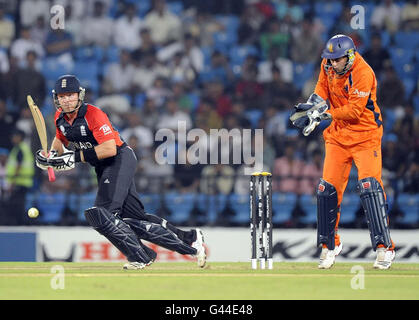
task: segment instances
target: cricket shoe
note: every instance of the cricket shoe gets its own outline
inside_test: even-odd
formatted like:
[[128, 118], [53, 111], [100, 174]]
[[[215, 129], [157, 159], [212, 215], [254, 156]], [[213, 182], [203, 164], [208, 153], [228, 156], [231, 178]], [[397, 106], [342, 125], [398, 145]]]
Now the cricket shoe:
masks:
[[155, 260], [151, 260], [151, 261], [147, 263], [133, 262], [129, 262], [125, 264], [124, 263], [123, 269], [126, 270], [136, 270], [143, 269], [147, 266], [151, 265], [154, 261]]
[[340, 243], [339, 246], [335, 247], [333, 250], [329, 250], [327, 247], [323, 247], [321, 252], [319, 265], [318, 266], [319, 269], [329, 269], [334, 265], [336, 256], [339, 255], [342, 250], [342, 243]]
[[195, 257], [197, 257], [197, 262], [198, 266], [202, 268], [205, 266], [206, 262], [206, 249], [204, 245], [204, 239], [202, 230], [198, 228], [195, 229], [196, 233], [196, 238], [195, 242], [193, 242], [191, 246], [197, 250]]
[[391, 267], [392, 262], [395, 258], [395, 250], [390, 250], [386, 248], [382, 247], [378, 247], [376, 251], [377, 251], [377, 257], [373, 265], [374, 268], [383, 270], [388, 269]]

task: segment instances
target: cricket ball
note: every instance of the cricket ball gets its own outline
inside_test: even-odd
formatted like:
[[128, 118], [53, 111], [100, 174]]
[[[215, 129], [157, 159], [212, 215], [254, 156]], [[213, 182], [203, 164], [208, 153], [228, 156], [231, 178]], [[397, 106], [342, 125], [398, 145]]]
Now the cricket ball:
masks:
[[39, 212], [37, 208], [32, 207], [32, 209], [31, 207], [28, 211], [28, 216], [31, 218], [37, 218], [39, 214]]

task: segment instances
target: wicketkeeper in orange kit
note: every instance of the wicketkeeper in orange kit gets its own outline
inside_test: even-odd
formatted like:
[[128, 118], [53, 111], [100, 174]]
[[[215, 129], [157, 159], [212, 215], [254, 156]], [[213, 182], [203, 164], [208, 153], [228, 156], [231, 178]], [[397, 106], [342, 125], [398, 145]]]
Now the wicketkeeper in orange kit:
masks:
[[330, 126], [324, 130], [325, 154], [323, 173], [317, 192], [317, 244], [322, 246], [319, 268], [328, 269], [332, 267], [336, 256], [342, 251], [342, 243], [337, 232], [340, 215], [340, 206], [353, 161], [358, 169], [358, 189], [368, 225], [373, 250], [377, 252], [374, 268], [389, 269], [395, 257], [394, 245], [389, 232], [386, 196], [381, 178], [382, 166], [381, 141], [383, 133], [382, 115], [377, 102], [377, 82], [374, 72], [358, 52], [351, 38], [344, 35], [334, 35], [327, 43], [322, 53], [321, 69], [315, 91], [306, 103], [298, 103], [290, 118], [294, 125], [302, 129], [305, 136], [309, 135], [322, 120], [332, 119]]

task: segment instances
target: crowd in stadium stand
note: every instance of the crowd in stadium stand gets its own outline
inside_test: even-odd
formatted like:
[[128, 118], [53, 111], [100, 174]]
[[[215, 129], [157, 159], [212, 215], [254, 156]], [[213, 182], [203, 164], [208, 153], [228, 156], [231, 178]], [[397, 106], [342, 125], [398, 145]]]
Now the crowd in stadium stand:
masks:
[[[159, 145], [155, 133], [162, 128], [178, 129], [178, 120], [186, 124], [186, 129], [199, 128], [208, 133], [210, 129], [264, 129], [263, 167], [275, 176], [274, 192], [312, 195], [321, 176], [323, 147], [321, 131], [328, 124], [324, 124], [308, 137], [303, 137], [287, 119], [295, 103], [306, 101], [317, 81], [323, 45], [331, 35], [343, 33], [352, 37], [359, 51], [375, 71], [378, 81], [378, 101], [384, 121], [383, 156], [383, 177], [388, 195], [394, 198], [401, 194], [419, 194], [419, 94], [418, 85], [419, 63], [419, 1], [366, 1], [361, 4], [365, 14], [356, 23], [365, 23], [363, 28], [353, 29], [354, 17], [360, 11], [351, 11], [358, 1], [210, 0], [155, 0], [127, 1], [105, 0], [0, 0], [0, 178], [0, 197], [3, 205], [27, 206], [29, 196], [38, 193], [86, 194], [95, 189], [95, 180], [88, 166], [79, 165], [76, 170], [58, 173], [56, 182], [50, 185], [41, 170], [28, 171], [32, 182], [19, 185], [7, 178], [8, 160], [14, 149], [21, 141], [26, 142], [33, 152], [40, 148], [30, 112], [26, 104], [26, 95], [30, 93], [45, 115], [50, 139], [55, 133], [53, 120], [55, 112], [51, 92], [55, 80], [62, 74], [75, 74], [87, 90], [85, 101], [104, 109], [126, 142], [139, 154], [137, 188], [140, 193], [151, 194], [162, 192], [247, 195], [249, 181], [243, 176], [244, 166], [232, 163], [215, 165], [157, 164], [154, 155]], [[354, 166], [347, 190], [355, 192], [356, 170]], [[20, 151], [14, 159], [23, 162], [24, 153]], [[24, 224], [24, 218], [14, 223]]]

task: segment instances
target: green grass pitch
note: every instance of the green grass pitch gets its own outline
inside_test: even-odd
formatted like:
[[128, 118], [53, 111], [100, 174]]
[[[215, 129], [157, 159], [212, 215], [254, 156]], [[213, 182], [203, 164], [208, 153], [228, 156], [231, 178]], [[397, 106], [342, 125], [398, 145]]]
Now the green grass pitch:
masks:
[[[42, 263], [20, 262], [0, 262], [0, 300], [17, 299], [43, 300], [68, 299], [124, 299], [159, 300], [231, 300], [332, 299], [415, 299], [419, 299], [419, 264], [407, 263], [394, 263], [390, 270], [374, 270], [371, 263], [336, 263], [331, 270], [318, 270], [317, 263], [275, 262], [273, 270], [251, 270], [250, 263], [221, 263], [211, 262], [203, 269], [199, 269], [195, 263], [156, 263], [142, 270], [122, 270], [122, 263], [74, 263], [54, 262]], [[58, 274], [52, 270], [52, 266], [60, 265]]]

